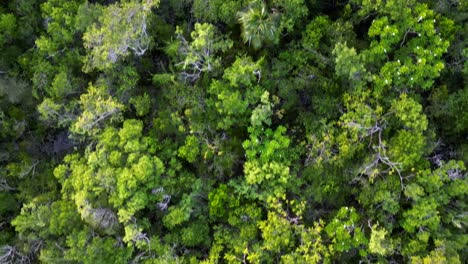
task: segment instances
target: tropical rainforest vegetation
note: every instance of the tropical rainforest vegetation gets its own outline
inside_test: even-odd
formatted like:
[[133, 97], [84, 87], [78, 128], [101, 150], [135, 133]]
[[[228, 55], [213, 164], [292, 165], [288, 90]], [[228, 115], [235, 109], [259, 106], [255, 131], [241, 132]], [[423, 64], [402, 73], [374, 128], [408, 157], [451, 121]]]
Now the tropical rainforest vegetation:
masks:
[[31, 0], [12, 0], [0, 2], [0, 263], [416, 263], [462, 263], [468, 259], [468, 60], [468, 1], [456, 0]]

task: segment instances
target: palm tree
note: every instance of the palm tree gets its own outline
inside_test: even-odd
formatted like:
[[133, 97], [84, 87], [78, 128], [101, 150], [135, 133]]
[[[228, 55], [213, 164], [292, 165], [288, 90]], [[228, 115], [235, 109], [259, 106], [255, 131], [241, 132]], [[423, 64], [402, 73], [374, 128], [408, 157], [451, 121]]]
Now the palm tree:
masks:
[[264, 42], [278, 42], [278, 16], [276, 13], [270, 14], [267, 10], [267, 8], [263, 2], [264, 1], [255, 1], [244, 11], [238, 14], [240, 22], [242, 26], [242, 36], [245, 42], [250, 44], [256, 49], [260, 48]]

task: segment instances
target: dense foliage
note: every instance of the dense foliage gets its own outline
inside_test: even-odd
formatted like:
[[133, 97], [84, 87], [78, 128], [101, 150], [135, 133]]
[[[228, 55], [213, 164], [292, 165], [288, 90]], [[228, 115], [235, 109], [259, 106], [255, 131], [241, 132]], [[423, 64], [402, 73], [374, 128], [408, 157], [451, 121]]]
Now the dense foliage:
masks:
[[0, 263], [359, 263], [461, 263], [468, 259], [468, 60], [468, 1], [451, 0], [336, 0], [13, 0], [0, 3]]

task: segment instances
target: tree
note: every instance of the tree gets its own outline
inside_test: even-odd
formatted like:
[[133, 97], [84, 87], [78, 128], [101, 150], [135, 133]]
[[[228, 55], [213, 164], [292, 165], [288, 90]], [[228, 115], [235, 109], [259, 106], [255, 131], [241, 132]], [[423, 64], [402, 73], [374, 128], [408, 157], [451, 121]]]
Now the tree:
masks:
[[373, 11], [378, 13], [377, 18], [373, 20], [368, 32], [369, 36], [372, 40], [369, 48], [363, 54], [371, 64], [383, 64], [379, 72], [373, 73], [372, 78], [375, 83], [375, 92], [380, 93], [389, 88], [400, 90], [409, 85], [410, 88], [427, 90], [431, 88], [434, 80], [444, 67], [440, 57], [446, 52], [453, 35], [453, 22], [437, 15], [424, 4], [413, 1], [402, 1], [396, 0], [371, 6], [368, 2], [355, 1], [356, 4], [361, 5], [360, 16], [363, 16]]
[[0, 36], [0, 47], [3, 47], [5, 43], [9, 43], [14, 36], [14, 33], [17, 26], [16, 18], [13, 14], [9, 13], [11, 14], [1, 14], [0, 17], [0, 28], [2, 33]]
[[179, 29], [176, 31], [178, 48], [177, 53], [178, 56], [182, 56], [182, 61], [177, 65], [180, 65], [182, 70], [182, 76], [185, 81], [195, 82], [200, 77], [202, 73], [216, 71], [221, 66], [220, 58], [215, 55], [219, 52], [226, 52], [232, 45], [232, 41], [221, 36], [213, 25], [206, 23], [200, 24], [196, 22], [194, 29], [191, 33], [192, 42], [188, 42], [183, 35], [183, 32]]
[[266, 44], [278, 44], [281, 33], [285, 30], [288, 32], [292, 32], [295, 25], [299, 22], [301, 18], [305, 17], [308, 11], [303, 0], [287, 1], [278, 0], [272, 1], [254, 0], [242, 11], [238, 13], [239, 21], [242, 27], [242, 36], [245, 43], [252, 45], [254, 49], [258, 49]]
[[215, 24], [218, 22], [222, 22], [226, 24], [231, 27], [235, 25], [237, 20], [236, 17], [237, 12], [247, 5], [247, 1], [243, 0], [229, 1], [214, 1], [198, 0], [193, 1], [193, 12], [196, 18], [200, 20], [205, 22], [209, 22]]
[[85, 60], [85, 66], [84, 70], [88, 72], [94, 69], [101, 70], [105, 70], [112, 69], [117, 61], [129, 56], [131, 51], [137, 56], [141, 56], [148, 50], [151, 39], [148, 33], [149, 16], [153, 7], [157, 6], [159, 2], [151, 0], [152, 1], [131, 1], [109, 5], [103, 10], [98, 22], [89, 27], [83, 36], [84, 44], [85, 48], [90, 50]]
[[94, 86], [91, 83], [86, 94], [81, 95], [80, 100], [80, 104], [82, 112], [73, 125], [72, 130], [74, 133], [86, 135], [95, 135], [100, 129], [102, 123], [107, 119], [114, 121], [121, 119], [121, 111], [125, 108], [122, 104], [116, 101], [110, 96], [106, 94], [105, 87], [101, 86]]
[[141, 121], [135, 120], [126, 120], [119, 131], [111, 127], [105, 129], [97, 138], [99, 142], [95, 150], [88, 149], [83, 156], [76, 154], [68, 155], [65, 159], [65, 163], [55, 169], [54, 174], [62, 184], [64, 198], [69, 197], [76, 205], [77, 210], [86, 223], [97, 232], [104, 234], [111, 235], [122, 232], [121, 225], [123, 225], [125, 234], [122, 239], [126, 243], [137, 243], [138, 247], [146, 246], [147, 237], [139, 224], [134, 223], [135, 215], [138, 211], [142, 210], [158, 199], [157, 195], [151, 193], [160, 186], [160, 177], [164, 170], [164, 164], [154, 154], [154, 141], [142, 135], [143, 126]]
[[243, 29], [242, 34], [244, 42], [252, 46], [256, 49], [260, 48], [265, 42], [270, 42], [276, 44], [279, 39], [279, 32], [278, 27], [279, 19], [279, 15], [274, 13], [269, 13], [265, 4], [261, 1], [254, 1], [247, 9], [246, 11], [239, 13], [239, 21], [241, 24]]

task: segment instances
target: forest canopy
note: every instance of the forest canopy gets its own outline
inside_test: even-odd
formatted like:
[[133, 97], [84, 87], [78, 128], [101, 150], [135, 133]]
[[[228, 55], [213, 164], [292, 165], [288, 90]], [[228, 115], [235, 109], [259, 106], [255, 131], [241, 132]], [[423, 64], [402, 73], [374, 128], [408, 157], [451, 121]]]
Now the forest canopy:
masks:
[[468, 258], [468, 45], [468, 1], [450, 0], [116, 0], [13, 0], [0, 2], [0, 263], [390, 263], [464, 263]]

